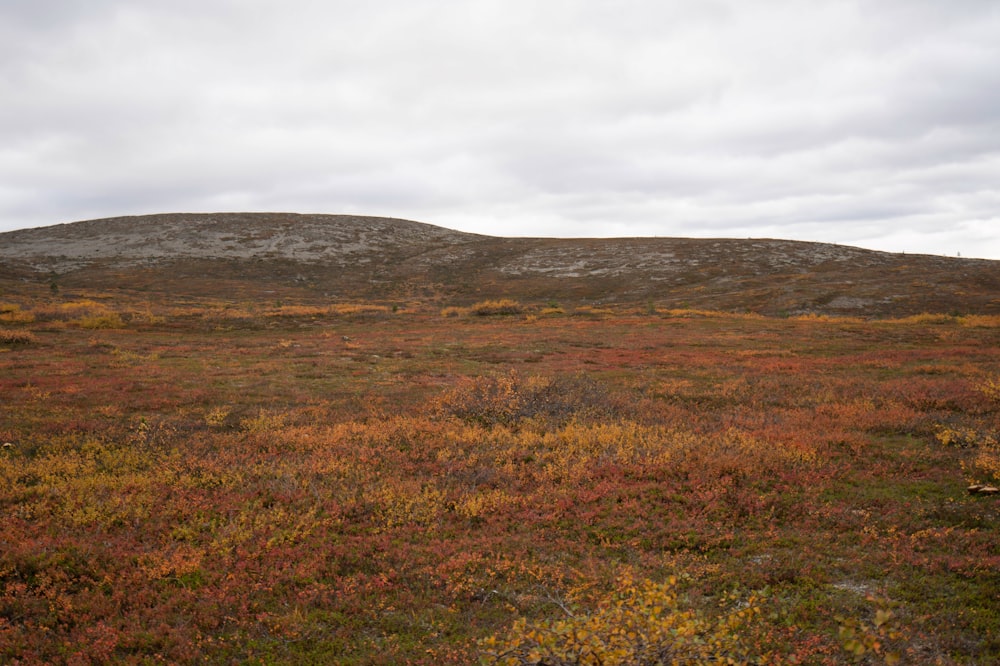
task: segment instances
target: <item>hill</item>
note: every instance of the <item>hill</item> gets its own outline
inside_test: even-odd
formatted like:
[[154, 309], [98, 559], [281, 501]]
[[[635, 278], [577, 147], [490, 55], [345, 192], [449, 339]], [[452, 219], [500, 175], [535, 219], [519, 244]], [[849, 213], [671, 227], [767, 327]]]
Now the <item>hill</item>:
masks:
[[886, 253], [830, 244], [764, 239], [628, 238], [605, 239], [506, 238], [464, 233], [408, 220], [356, 216], [271, 213], [151, 214], [85, 221], [0, 234], [0, 279], [55, 282], [59, 286], [126, 289], [184, 295], [213, 295], [246, 298], [429, 300], [460, 304], [501, 297], [568, 304], [644, 304], [780, 314], [818, 313], [863, 316], [897, 316], [923, 312], [1000, 313], [1000, 261]]

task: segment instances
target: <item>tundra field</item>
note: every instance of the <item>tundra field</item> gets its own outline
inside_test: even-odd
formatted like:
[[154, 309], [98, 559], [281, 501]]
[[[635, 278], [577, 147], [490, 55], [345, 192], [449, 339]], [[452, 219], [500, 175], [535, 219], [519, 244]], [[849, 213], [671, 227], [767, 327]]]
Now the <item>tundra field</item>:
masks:
[[656, 307], [562, 308], [556, 303], [487, 302], [460, 309], [403, 301], [325, 304], [178, 299], [24, 285], [0, 295], [0, 663], [635, 664], [674, 663], [827, 664], [857, 663], [1000, 664], [1000, 495], [990, 494], [1000, 477], [1000, 316], [937, 315], [878, 320], [826, 317], [775, 317]]

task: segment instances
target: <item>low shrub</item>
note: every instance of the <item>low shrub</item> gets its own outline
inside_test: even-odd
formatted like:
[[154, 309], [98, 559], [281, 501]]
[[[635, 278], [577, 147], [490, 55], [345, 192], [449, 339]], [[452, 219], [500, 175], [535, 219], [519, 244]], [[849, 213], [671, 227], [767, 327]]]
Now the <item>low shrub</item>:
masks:
[[0, 321], [15, 323], [30, 323], [34, 321], [35, 317], [33, 312], [22, 310], [20, 305], [11, 303], [0, 303]]
[[85, 329], [120, 329], [125, 328], [125, 323], [121, 316], [115, 312], [109, 312], [107, 313], [83, 316], [72, 322], [78, 326]]
[[383, 315], [395, 311], [384, 305], [349, 303], [341, 303], [328, 306], [328, 312], [332, 315], [344, 316], [365, 315]]
[[743, 639], [744, 628], [762, 612], [757, 597], [727, 600], [730, 608], [712, 617], [691, 607], [677, 591], [675, 576], [664, 582], [636, 581], [625, 575], [617, 581], [615, 591], [600, 601], [596, 611], [579, 613], [563, 607], [567, 617], [530, 623], [524, 617], [516, 621], [506, 636], [488, 638], [479, 643], [483, 653], [482, 663], [506, 666], [569, 665], [607, 666], [716, 663], [731, 664], [761, 663]]
[[1000, 315], [965, 315], [958, 318], [959, 323], [963, 326], [970, 327], [976, 327], [993, 328], [1000, 327]]
[[977, 448], [984, 437], [978, 430], [969, 427], [938, 424], [934, 429], [935, 438], [945, 446], [966, 449]]
[[500, 299], [498, 300], [490, 300], [478, 302], [472, 306], [470, 310], [472, 314], [479, 316], [512, 315], [520, 314], [524, 312], [524, 307], [517, 301], [510, 299]]
[[984, 380], [976, 386], [976, 389], [983, 395], [995, 403], [1000, 407], [1000, 377], [992, 377]]
[[948, 314], [940, 313], [928, 313], [927, 312], [893, 319], [884, 320], [885, 323], [911, 325], [916, 324], [927, 324], [936, 325], [953, 324], [959, 321], [956, 317]]
[[983, 480], [993, 484], [1000, 483], [1000, 445], [994, 439], [984, 443], [977, 451], [970, 465], [966, 466], [966, 472], [972, 482]]
[[0, 329], [0, 344], [13, 345], [20, 345], [31, 344], [37, 342], [36, 337], [31, 333], [27, 331]]

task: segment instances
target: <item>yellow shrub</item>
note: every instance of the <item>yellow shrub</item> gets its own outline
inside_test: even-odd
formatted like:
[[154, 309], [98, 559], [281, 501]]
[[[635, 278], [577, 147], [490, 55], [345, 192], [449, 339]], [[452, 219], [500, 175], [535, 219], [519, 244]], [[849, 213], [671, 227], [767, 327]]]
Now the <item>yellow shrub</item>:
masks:
[[946, 446], [961, 448], [973, 448], [979, 445], [980, 438], [980, 434], [973, 429], [966, 427], [954, 427], [939, 424], [935, 428], [935, 436], [937, 440]]
[[366, 497], [372, 504], [379, 523], [386, 529], [406, 524], [427, 525], [437, 519], [445, 509], [445, 493], [433, 485], [391, 481], [366, 493]]
[[231, 408], [227, 406], [220, 406], [214, 408], [206, 414], [204, 418], [206, 425], [213, 427], [222, 427], [225, 423], [231, 411]]
[[455, 503], [455, 510], [459, 515], [469, 518], [477, 518], [498, 512], [507, 507], [520, 503], [520, 498], [511, 495], [503, 489], [489, 489], [464, 496]]
[[509, 299], [501, 299], [497, 300], [490, 300], [478, 302], [472, 306], [470, 310], [472, 314], [479, 316], [504, 315], [510, 315], [521, 314], [524, 310], [523, 306], [515, 300]]
[[994, 446], [984, 446], [979, 450], [972, 463], [972, 470], [973, 480], [983, 480], [993, 483], [1000, 483], [1000, 448], [994, 442]]
[[1000, 315], [966, 315], [958, 318], [959, 323], [963, 326], [972, 327], [988, 327], [993, 328], [1000, 327]]
[[36, 337], [31, 333], [27, 331], [23, 331], [0, 329], [0, 344], [16, 345], [25, 344], [29, 344], [37, 342]]
[[328, 307], [329, 314], [346, 316], [351, 315], [364, 315], [385, 314], [390, 312], [390, 308], [386, 306], [369, 304], [335, 304]]
[[978, 384], [976, 388], [985, 396], [994, 401], [1000, 403], [1000, 377], [992, 377], [994, 378], [989, 378]]
[[949, 324], [958, 322], [955, 316], [939, 313], [923, 313], [900, 318], [886, 320], [886, 323], [903, 324]]
[[287, 420], [287, 414], [267, 411], [268, 410], [260, 409], [257, 416], [253, 417], [246, 417], [240, 420], [240, 426], [243, 431], [252, 435], [258, 435], [273, 434], [280, 431], [285, 427]]
[[615, 314], [614, 310], [607, 308], [602, 308], [584, 305], [576, 308], [575, 309], [574, 313], [580, 315], [611, 315]]
[[118, 329], [125, 328], [125, 322], [118, 313], [110, 312], [111, 313], [85, 316], [79, 318], [73, 322], [82, 328], [89, 329]]
[[15, 323], [29, 323], [35, 321], [35, 316], [32, 312], [22, 310], [19, 304], [5, 303], [0, 303], [0, 321]]
[[807, 313], [792, 317], [793, 320], [797, 321], [821, 323], [826, 323], [861, 324], [866, 322], [862, 317], [845, 316], [813, 313]]
[[305, 317], [310, 316], [315, 317], [320, 316], [324, 316], [331, 313], [331, 308], [327, 307], [303, 305], [282, 305], [266, 312], [266, 316], [271, 317]]
[[741, 629], [760, 613], [758, 598], [752, 596], [747, 600], [728, 599], [729, 609], [714, 617], [710, 617], [688, 606], [676, 589], [677, 580], [673, 576], [662, 584], [647, 580], [636, 581], [626, 574], [617, 580], [614, 592], [601, 601], [596, 611], [585, 613], [574, 612], [564, 606], [566, 617], [532, 623], [523, 618], [518, 619], [505, 636], [488, 638], [480, 642], [484, 663], [506, 666], [524, 666], [544, 663], [613, 666], [644, 664], [747, 663], [753, 657], [741, 637]]

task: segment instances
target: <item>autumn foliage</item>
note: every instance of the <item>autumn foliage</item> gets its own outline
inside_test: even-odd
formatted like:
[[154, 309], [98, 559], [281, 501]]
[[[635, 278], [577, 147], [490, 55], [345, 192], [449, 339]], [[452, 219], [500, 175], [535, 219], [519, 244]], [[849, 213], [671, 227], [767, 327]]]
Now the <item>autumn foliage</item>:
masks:
[[637, 663], [989, 663], [1000, 659], [999, 499], [966, 493], [967, 484], [1000, 482], [1000, 326], [953, 317], [890, 321], [770, 318], [703, 311], [559, 311], [540, 317], [442, 317], [440, 305], [195, 302], [156, 302], [128, 294], [74, 293], [15, 293], [0, 310], [6, 339], [0, 352], [0, 663], [632, 664]]
[[501, 299], [482, 301], [478, 302], [470, 308], [471, 313], [478, 316], [503, 315], [512, 315], [521, 314], [524, 310], [523, 306], [515, 300], [506, 298]]
[[688, 607], [675, 589], [677, 578], [672, 576], [664, 582], [636, 581], [627, 574], [614, 581], [614, 590], [591, 612], [575, 612], [559, 603], [565, 617], [529, 623], [522, 617], [513, 624], [505, 641], [490, 637], [481, 642], [485, 653], [494, 663], [507, 666], [521, 666], [538, 664], [596, 666], [639, 666], [667, 664], [725, 663], [738, 664], [758, 659], [742, 641], [748, 627], [762, 612], [758, 601], [753, 595], [745, 599], [725, 598], [722, 605], [730, 606], [712, 617]]

